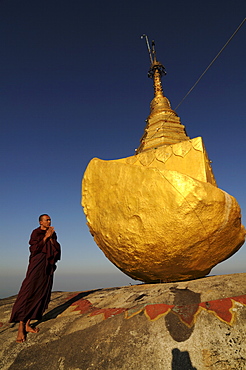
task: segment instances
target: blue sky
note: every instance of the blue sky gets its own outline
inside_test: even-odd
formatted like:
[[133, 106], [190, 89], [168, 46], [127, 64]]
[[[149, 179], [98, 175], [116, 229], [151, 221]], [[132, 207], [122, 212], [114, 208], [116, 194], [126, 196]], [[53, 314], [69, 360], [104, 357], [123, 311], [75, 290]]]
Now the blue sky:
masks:
[[[153, 93], [152, 82], [147, 76], [149, 60], [145, 42], [139, 37], [144, 33], [155, 40], [158, 59], [166, 66], [167, 74], [163, 79], [164, 91], [174, 109], [243, 20], [246, 13], [246, 4], [244, 0], [226, 1], [155, 1], [152, 6], [149, 1], [128, 0], [117, 2], [111, 0], [86, 2], [79, 0], [0, 0], [0, 41], [1, 47], [0, 70], [1, 184], [1, 219], [0, 298], [17, 293], [26, 270], [29, 255], [28, 242], [31, 231], [38, 226], [37, 217], [42, 213], [49, 213], [63, 249], [63, 256], [56, 273], [54, 289], [74, 291], [124, 285], [136, 282], [124, 275], [106, 259], [89, 234], [81, 205], [81, 182], [85, 168], [92, 158], [115, 159], [133, 155], [143, 133]], [[243, 221], [246, 225], [245, 172], [245, 140], [246, 136], [245, 119], [245, 40], [246, 22], [177, 111], [191, 139], [202, 135], [209, 157], [212, 161], [213, 170], [219, 187], [236, 197], [242, 209]], [[234, 256], [214, 268], [211, 274], [221, 274], [245, 272], [246, 248], [242, 247]]]

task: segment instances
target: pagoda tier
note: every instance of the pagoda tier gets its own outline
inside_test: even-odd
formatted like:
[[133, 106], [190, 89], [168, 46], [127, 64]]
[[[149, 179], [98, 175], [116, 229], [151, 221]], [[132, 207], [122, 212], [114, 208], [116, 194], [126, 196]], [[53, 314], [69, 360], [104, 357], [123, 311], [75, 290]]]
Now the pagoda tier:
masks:
[[190, 139], [187, 135], [185, 130], [185, 126], [181, 124], [180, 119], [175, 111], [171, 107], [169, 100], [164, 95], [162, 87], [161, 77], [165, 68], [158, 61], [154, 60], [149, 71], [149, 77], [153, 78], [154, 88], [154, 97], [150, 105], [150, 114], [146, 121], [147, 122], [143, 136], [140, 140], [141, 144], [136, 151], [136, 155], [141, 152], [163, 146], [175, 144]]

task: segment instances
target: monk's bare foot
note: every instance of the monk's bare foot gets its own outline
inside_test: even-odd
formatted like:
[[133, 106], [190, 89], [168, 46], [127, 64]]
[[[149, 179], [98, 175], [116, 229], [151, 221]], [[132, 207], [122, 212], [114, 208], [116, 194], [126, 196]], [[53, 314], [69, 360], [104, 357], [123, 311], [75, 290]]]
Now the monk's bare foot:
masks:
[[23, 343], [27, 340], [25, 338], [21, 338], [17, 337], [16, 342], [19, 343]]
[[25, 332], [34, 333], [38, 333], [39, 332], [39, 328], [37, 327], [38, 328], [34, 327], [33, 327], [29, 324], [26, 324], [25, 330], [27, 331]]
[[19, 325], [17, 337], [16, 342], [18, 343], [22, 343], [26, 341], [26, 337], [24, 323], [22, 322], [20, 322]]

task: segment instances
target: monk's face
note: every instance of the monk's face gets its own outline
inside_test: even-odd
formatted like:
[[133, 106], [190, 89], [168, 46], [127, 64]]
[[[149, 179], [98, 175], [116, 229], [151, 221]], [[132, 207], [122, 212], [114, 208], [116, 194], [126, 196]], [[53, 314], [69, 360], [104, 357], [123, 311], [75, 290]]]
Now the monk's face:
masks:
[[44, 215], [41, 220], [40, 223], [41, 229], [45, 230], [49, 228], [51, 224], [51, 219], [48, 215]]

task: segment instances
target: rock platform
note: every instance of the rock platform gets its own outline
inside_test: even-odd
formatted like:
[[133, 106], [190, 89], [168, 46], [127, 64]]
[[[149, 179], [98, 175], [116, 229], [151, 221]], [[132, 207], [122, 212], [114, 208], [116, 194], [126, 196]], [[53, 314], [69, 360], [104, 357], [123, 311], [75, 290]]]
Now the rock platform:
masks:
[[91, 291], [75, 292], [53, 292], [49, 307], [41, 322], [36, 322], [40, 329], [39, 334], [28, 334], [26, 342], [22, 344], [16, 343], [17, 325], [7, 323], [16, 296], [0, 299], [0, 369], [5, 370], [29, 369], [42, 370], [46, 369], [73, 370], [115, 370], [119, 369], [130, 370], [234, 370], [246, 369], [246, 273], [228, 275], [214, 276], [193, 280], [172, 283], [142, 284], [117, 288], [100, 289]]

